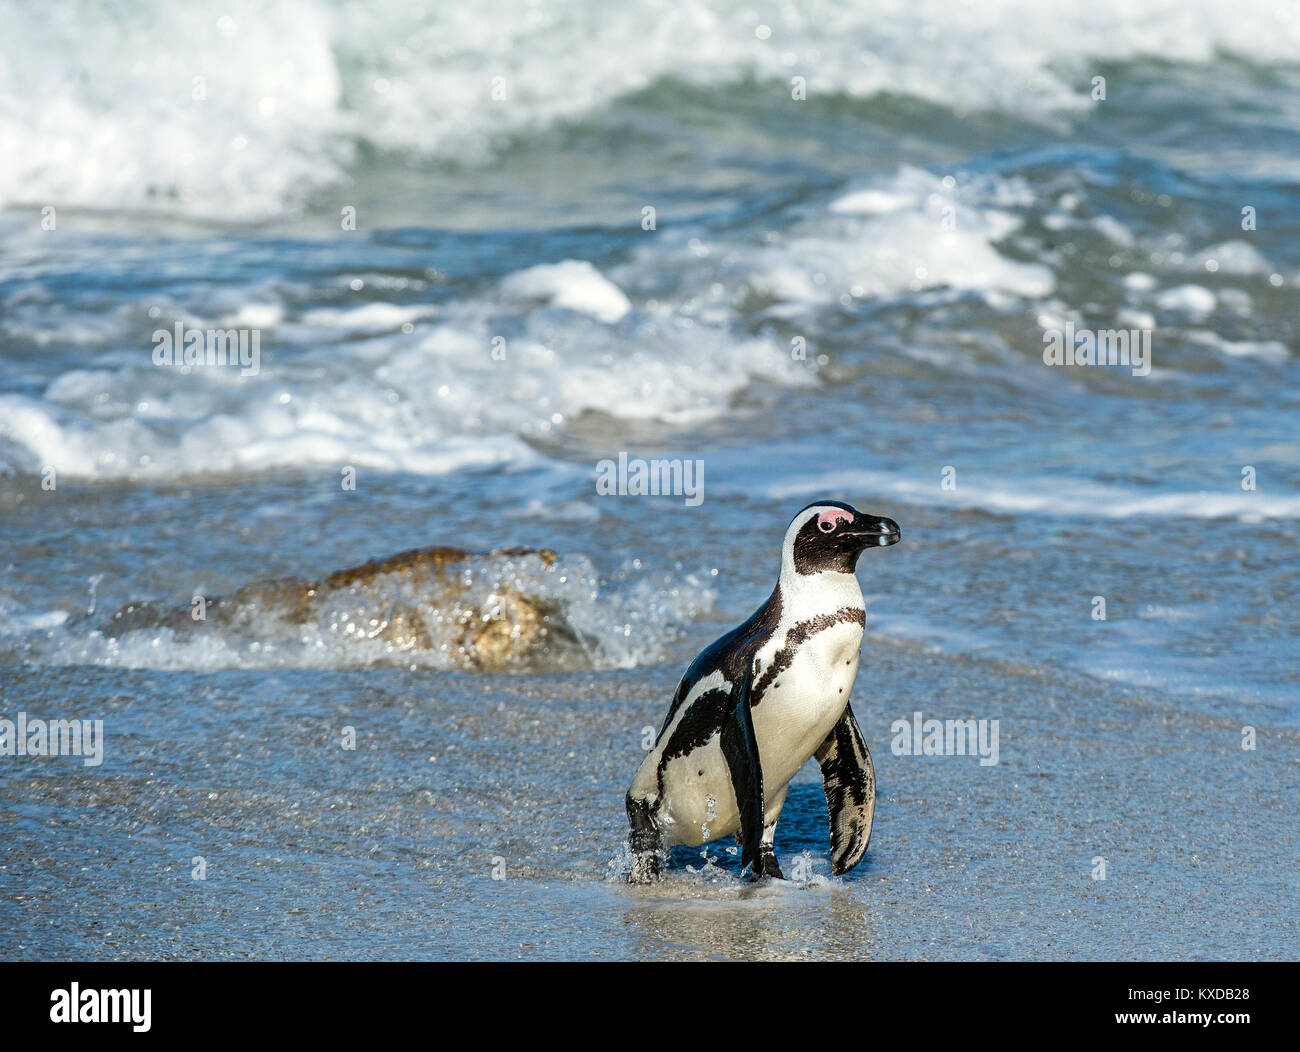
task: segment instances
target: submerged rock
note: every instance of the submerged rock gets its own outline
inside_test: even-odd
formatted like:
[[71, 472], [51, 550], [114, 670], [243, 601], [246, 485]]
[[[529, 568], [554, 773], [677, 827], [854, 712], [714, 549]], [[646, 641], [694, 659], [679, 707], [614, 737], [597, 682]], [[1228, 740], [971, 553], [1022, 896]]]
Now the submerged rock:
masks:
[[164, 628], [187, 633], [213, 629], [273, 645], [279, 641], [369, 646], [378, 660], [420, 653], [442, 655], [449, 666], [470, 670], [558, 670], [588, 664], [584, 640], [564, 616], [554, 581], [558, 558], [554, 550], [511, 547], [477, 554], [449, 547], [427, 547], [408, 551], [333, 573], [319, 582], [292, 577], [250, 583], [224, 598], [206, 598], [200, 606], [175, 607], [156, 603], [128, 604], [113, 615], [100, 631], [115, 637], [135, 630]]

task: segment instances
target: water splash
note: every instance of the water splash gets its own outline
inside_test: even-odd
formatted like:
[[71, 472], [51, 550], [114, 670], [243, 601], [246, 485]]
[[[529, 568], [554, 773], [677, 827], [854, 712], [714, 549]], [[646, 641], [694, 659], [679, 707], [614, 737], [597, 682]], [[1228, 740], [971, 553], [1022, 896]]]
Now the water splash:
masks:
[[340, 571], [318, 581], [290, 578], [253, 582], [224, 597], [208, 597], [199, 617], [192, 606], [157, 600], [129, 603], [101, 622], [91, 620], [96, 605], [55, 632], [18, 636], [25, 660], [51, 664], [100, 664], [127, 667], [176, 668], [356, 667], [379, 666], [430, 667], [482, 672], [538, 673], [593, 668], [626, 668], [663, 660], [688, 619], [712, 607], [713, 593], [697, 575], [625, 578], [606, 585], [585, 555], [560, 556], [549, 550], [509, 548], [478, 554], [447, 548], [426, 548]]

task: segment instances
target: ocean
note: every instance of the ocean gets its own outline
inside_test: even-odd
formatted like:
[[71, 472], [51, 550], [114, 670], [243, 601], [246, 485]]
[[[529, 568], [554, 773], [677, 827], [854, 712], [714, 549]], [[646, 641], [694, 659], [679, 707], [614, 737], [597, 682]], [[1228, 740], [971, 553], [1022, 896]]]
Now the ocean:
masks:
[[[103, 757], [0, 755], [0, 957], [7, 959], [1293, 959], [1300, 954], [1300, 639], [1296, 545], [1300, 519], [1300, 6], [1264, 2], [944, 3], [493, 3], [484, 7], [288, 0], [209, 7], [148, 2], [0, 5], [0, 720], [102, 720]], [[811, 763], [794, 783], [775, 842], [789, 881], [747, 886], [727, 842], [677, 851], [660, 885], [629, 889], [623, 795], [691, 657], [767, 598], [790, 517], [819, 498], [839, 499], [900, 523], [902, 543], [861, 558], [868, 627], [852, 704], [875, 759], [880, 795], [870, 850], [856, 871], [832, 878], [820, 775]], [[279, 606], [340, 570], [426, 546], [546, 551], [468, 561], [448, 602], [396, 577], [341, 589], [300, 617]], [[901, 750], [897, 728], [917, 715], [999, 722], [999, 762]], [[535, 652], [509, 634], [505, 662], [466, 655], [464, 639], [504, 611], [516, 620], [540, 608], [560, 634]], [[649, 467], [655, 493], [634, 484], [627, 465]]]

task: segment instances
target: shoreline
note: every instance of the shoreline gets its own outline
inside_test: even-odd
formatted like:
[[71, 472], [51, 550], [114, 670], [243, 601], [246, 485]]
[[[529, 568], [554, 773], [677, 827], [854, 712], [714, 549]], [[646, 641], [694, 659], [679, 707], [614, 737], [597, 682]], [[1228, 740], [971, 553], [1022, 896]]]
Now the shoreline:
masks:
[[[6, 688], [4, 705], [35, 704], [29, 694], [79, 696], [108, 714], [105, 765], [92, 774], [0, 764], [4, 806], [6, 959], [488, 959], [537, 958], [660, 959], [1286, 959], [1300, 956], [1300, 913], [1287, 905], [1298, 825], [1286, 802], [1295, 795], [1300, 732], [1260, 726], [1254, 753], [1242, 751], [1236, 721], [1187, 712], [1138, 691], [1096, 684], [1084, 675], [878, 645], [868, 647], [852, 702], [872, 749], [880, 788], [875, 832], [864, 864], [847, 877], [830, 879], [824, 808], [815, 768], [796, 777], [776, 848], [782, 862], [804, 855], [810, 879], [748, 889], [722, 861], [704, 874], [674, 868], [651, 890], [628, 889], [606, 874], [625, 836], [620, 797], [638, 759], [638, 733], [662, 705], [679, 671], [670, 665], [610, 672], [504, 676], [389, 670], [192, 673], [84, 668], [44, 669]], [[1000, 763], [981, 768], [977, 757], [893, 756], [880, 698], [905, 698], [923, 711], [988, 713], [1003, 724]], [[357, 751], [340, 752], [329, 738], [344, 723], [357, 727]], [[191, 880], [189, 860], [202, 850], [210, 863], [206, 881]], [[1092, 879], [1096, 857], [1107, 859], [1106, 880]]]

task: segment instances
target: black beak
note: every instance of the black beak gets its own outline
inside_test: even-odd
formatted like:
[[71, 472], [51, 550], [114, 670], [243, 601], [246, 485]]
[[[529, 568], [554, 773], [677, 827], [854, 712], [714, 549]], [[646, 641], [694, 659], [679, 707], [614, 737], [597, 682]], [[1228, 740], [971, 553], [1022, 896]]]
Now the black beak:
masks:
[[898, 524], [891, 519], [860, 514], [855, 518], [852, 530], [846, 531], [847, 535], [859, 538], [863, 547], [893, 545], [901, 539], [901, 532]]

